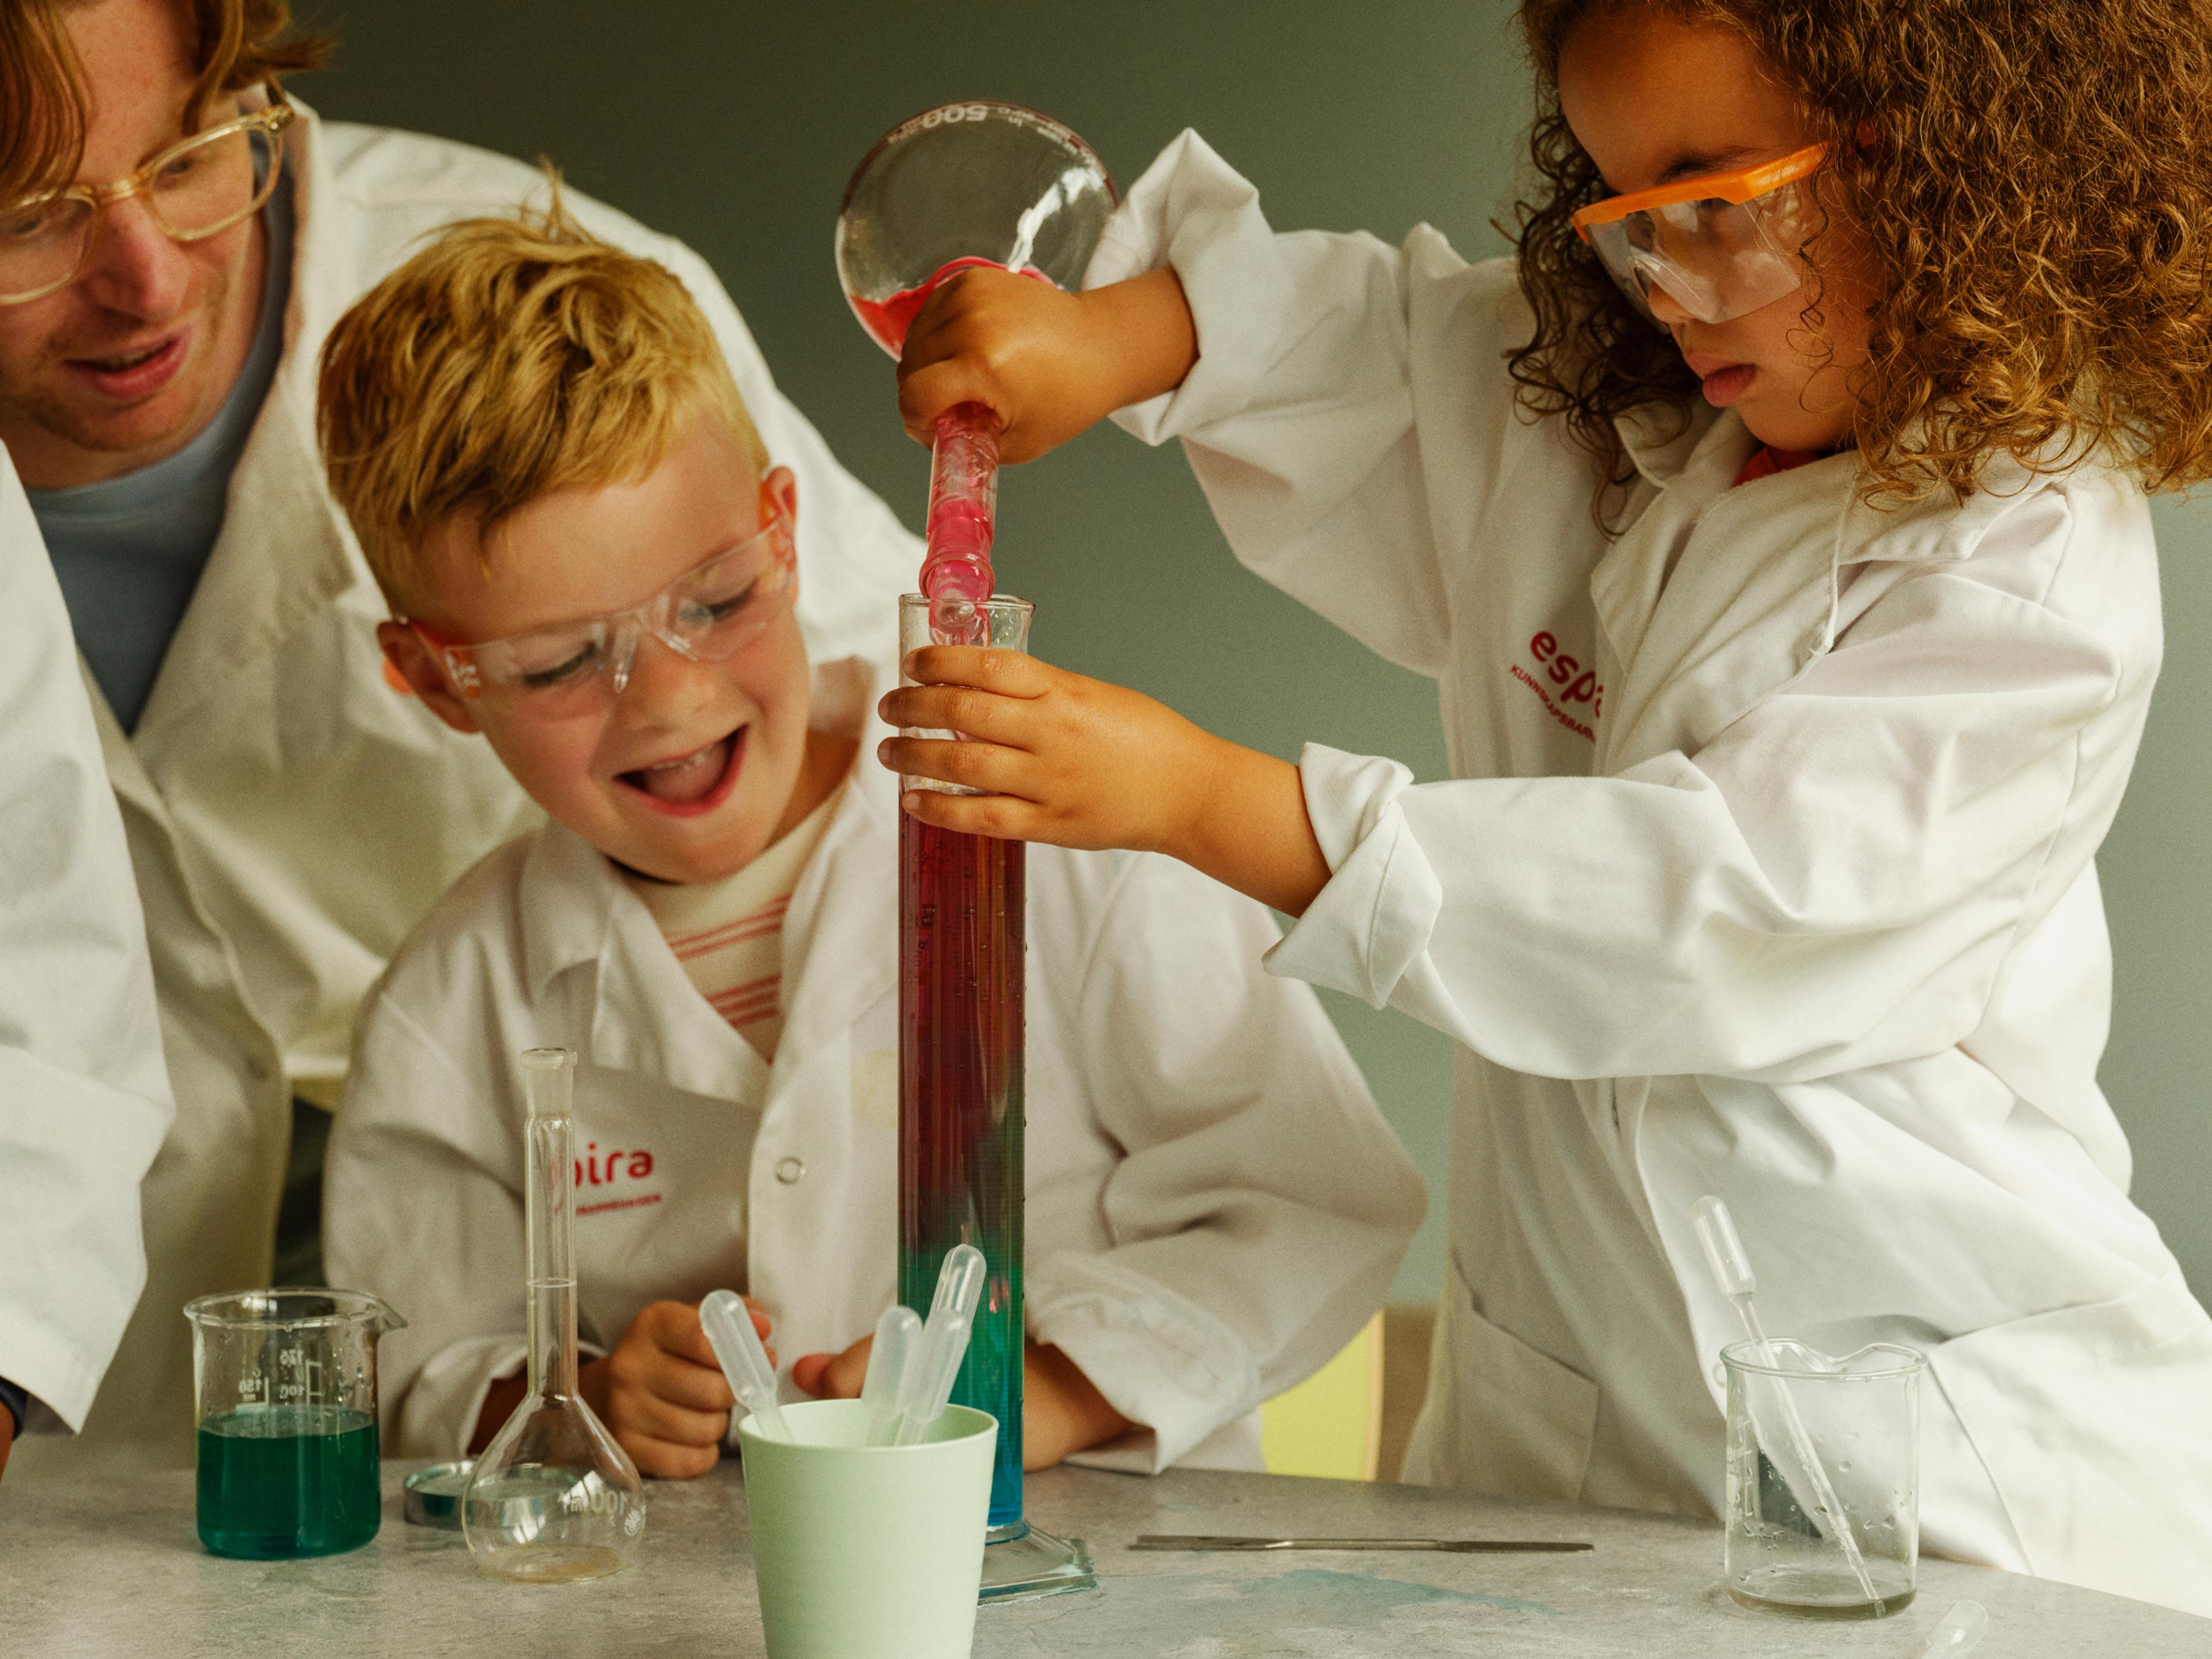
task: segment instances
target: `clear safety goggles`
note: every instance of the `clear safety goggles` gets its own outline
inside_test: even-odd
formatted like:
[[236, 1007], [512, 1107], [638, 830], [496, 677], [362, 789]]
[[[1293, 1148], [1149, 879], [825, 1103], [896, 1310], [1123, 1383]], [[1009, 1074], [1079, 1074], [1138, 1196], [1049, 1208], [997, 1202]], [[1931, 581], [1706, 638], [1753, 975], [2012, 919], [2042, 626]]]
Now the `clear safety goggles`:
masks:
[[1809, 180], [1827, 161], [1825, 143], [1760, 165], [1601, 200], [1574, 213], [1571, 222], [1630, 300], [1654, 322], [1650, 297], [1656, 289], [1688, 315], [1705, 323], [1720, 323], [1764, 307], [1794, 293], [1805, 283], [1806, 265], [1802, 251], [1824, 222]]
[[441, 665], [454, 694], [498, 707], [501, 712], [533, 719], [560, 719], [605, 710], [626, 687], [641, 638], [648, 634], [669, 649], [694, 661], [726, 661], [759, 637], [797, 598], [797, 557], [792, 520], [775, 499], [771, 486], [790, 476], [779, 468], [761, 488], [763, 527], [750, 537], [697, 566], [636, 607], [554, 624], [499, 640], [465, 644], [448, 641], [412, 619], [400, 617]]

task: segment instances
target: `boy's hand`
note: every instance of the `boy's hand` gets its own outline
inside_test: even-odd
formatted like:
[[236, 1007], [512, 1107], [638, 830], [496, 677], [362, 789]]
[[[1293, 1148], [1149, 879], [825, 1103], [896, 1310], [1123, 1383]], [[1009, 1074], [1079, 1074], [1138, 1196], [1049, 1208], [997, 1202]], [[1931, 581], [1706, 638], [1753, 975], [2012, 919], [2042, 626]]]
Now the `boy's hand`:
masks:
[[[591, 1401], [643, 1474], [668, 1478], [691, 1478], [708, 1473], [716, 1464], [735, 1400], [706, 1335], [696, 1305], [665, 1300], [650, 1304], [639, 1314], [611, 1353], [586, 1370], [599, 1370], [605, 1403]], [[770, 1327], [765, 1316], [747, 1302], [756, 1328], [766, 1340]], [[582, 1389], [590, 1401], [595, 1379], [586, 1377]]]
[[[1056, 1348], [1031, 1344], [1025, 1346], [1023, 1410], [1024, 1469], [1033, 1471], [1054, 1466], [1070, 1455], [1115, 1437], [1130, 1426], [1066, 1355]], [[805, 1391], [829, 1400], [859, 1397], [873, 1338], [864, 1338], [840, 1353], [804, 1356], [793, 1364], [793, 1380]]]
[[1198, 356], [1194, 327], [1177, 276], [1167, 270], [1073, 295], [1037, 279], [986, 268], [970, 268], [949, 277], [933, 295], [908, 331], [899, 368], [901, 412], [908, 433], [924, 444], [933, 442], [938, 415], [962, 402], [984, 403], [1000, 416], [1000, 458], [1010, 463], [1031, 459], [1082, 432], [1112, 411], [1179, 386]]
[[906, 672], [921, 684], [893, 690], [879, 702], [879, 714], [891, 726], [956, 730], [969, 740], [892, 737], [879, 744], [879, 759], [892, 770], [993, 792], [973, 797], [910, 790], [901, 804], [920, 821], [954, 830], [1070, 847], [1164, 852], [1279, 910], [1301, 915], [1330, 875], [1311, 830], [1296, 767], [1213, 737], [1148, 696], [1058, 669], [1024, 654], [972, 647], [927, 647], [911, 654]]
[[[659, 1301], [641, 1311], [611, 1353], [580, 1368], [580, 1392], [646, 1476], [683, 1479], [705, 1474], [714, 1468], [735, 1401], [702, 1326], [696, 1305]], [[480, 1412], [470, 1452], [480, 1453], [511, 1415], [527, 1387], [520, 1373], [495, 1382]], [[746, 1305], [764, 1342], [772, 1329], [765, 1315], [748, 1298]]]

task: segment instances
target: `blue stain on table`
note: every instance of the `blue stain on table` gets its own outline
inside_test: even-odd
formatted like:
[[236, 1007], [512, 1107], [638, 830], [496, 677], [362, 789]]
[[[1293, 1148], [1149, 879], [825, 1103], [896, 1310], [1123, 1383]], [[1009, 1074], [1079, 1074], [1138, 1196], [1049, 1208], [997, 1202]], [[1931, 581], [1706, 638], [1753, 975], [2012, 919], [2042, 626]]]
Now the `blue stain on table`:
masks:
[[[1519, 1615], [1559, 1616], [1560, 1608], [1534, 1601], [1460, 1591], [1364, 1572], [1304, 1568], [1267, 1577], [1244, 1578], [1191, 1574], [1148, 1574], [1109, 1579], [1103, 1597], [1070, 1600], [1053, 1620], [1028, 1632], [1036, 1651], [1078, 1659], [1088, 1655], [1149, 1654], [1223, 1659], [1305, 1653], [1300, 1635], [1401, 1632], [1406, 1636], [1477, 1622], [1515, 1624]], [[1334, 1650], [1328, 1643], [1312, 1651]]]

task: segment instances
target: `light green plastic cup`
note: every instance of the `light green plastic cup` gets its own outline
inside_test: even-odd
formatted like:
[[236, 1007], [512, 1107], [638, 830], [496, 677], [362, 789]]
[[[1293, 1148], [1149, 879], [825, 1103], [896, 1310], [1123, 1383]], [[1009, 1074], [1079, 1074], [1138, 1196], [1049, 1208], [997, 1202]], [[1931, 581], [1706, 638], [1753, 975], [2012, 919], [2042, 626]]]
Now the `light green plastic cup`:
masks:
[[917, 1443], [903, 1447], [868, 1447], [866, 1409], [857, 1400], [785, 1404], [781, 1413], [794, 1437], [787, 1442], [763, 1436], [750, 1418], [739, 1426], [756, 1574], [769, 1659], [969, 1659], [977, 1613], [997, 1426], [989, 1413], [951, 1406]]

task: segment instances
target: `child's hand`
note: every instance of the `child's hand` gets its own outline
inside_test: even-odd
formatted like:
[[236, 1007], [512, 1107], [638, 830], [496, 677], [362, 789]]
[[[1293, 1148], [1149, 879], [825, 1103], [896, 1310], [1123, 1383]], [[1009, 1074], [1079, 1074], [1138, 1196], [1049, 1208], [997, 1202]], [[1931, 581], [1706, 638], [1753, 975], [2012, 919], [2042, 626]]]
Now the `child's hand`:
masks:
[[[693, 1304], [666, 1300], [651, 1304], [638, 1315], [611, 1354], [584, 1368], [580, 1381], [585, 1395], [644, 1474], [663, 1478], [690, 1478], [708, 1474], [714, 1468], [735, 1401]], [[748, 1300], [756, 1329], [766, 1339], [771, 1328], [766, 1316]]]
[[1075, 295], [1008, 271], [972, 267], [950, 277], [933, 293], [909, 330], [899, 368], [901, 412], [908, 433], [924, 444], [933, 441], [937, 416], [961, 402], [982, 402], [1000, 416], [1000, 457], [1008, 463], [1030, 459], [1076, 435], [1115, 410], [1172, 389], [1183, 380], [1198, 356], [1194, 330], [1179, 280], [1168, 270]]
[[[1034, 1470], [1052, 1467], [1070, 1455], [1115, 1437], [1130, 1426], [1066, 1355], [1055, 1348], [1030, 1344], [1025, 1346], [1023, 1410], [1024, 1469]], [[795, 1362], [793, 1376], [799, 1388], [823, 1399], [851, 1399], [859, 1397], [873, 1338], [863, 1338], [839, 1354], [810, 1354]]]
[[905, 796], [905, 807], [922, 821], [963, 831], [1085, 848], [1173, 849], [1187, 838], [1188, 824], [1212, 787], [1223, 744], [1167, 708], [1136, 692], [1060, 670], [1024, 654], [970, 647], [932, 647], [913, 653], [907, 669], [921, 684], [890, 691], [878, 706], [884, 720], [895, 726], [956, 730], [970, 740], [892, 737], [881, 744], [880, 759], [894, 770], [994, 792], [970, 798], [918, 790]]
[[1303, 913], [1330, 874], [1308, 821], [1298, 774], [1288, 763], [1222, 741], [1142, 694], [1066, 672], [1018, 653], [933, 646], [912, 653], [907, 672], [922, 684], [890, 691], [879, 702], [881, 717], [894, 726], [960, 731], [969, 741], [891, 737], [879, 745], [879, 759], [893, 770], [994, 792], [979, 797], [910, 790], [903, 808], [921, 821], [954, 830], [1070, 847], [1164, 852], [1264, 902], [1293, 915]]

